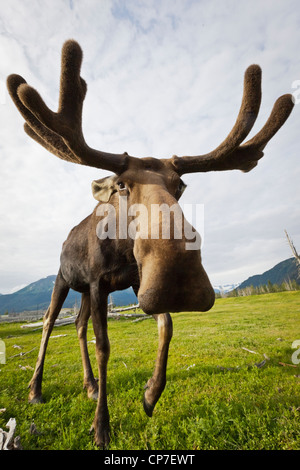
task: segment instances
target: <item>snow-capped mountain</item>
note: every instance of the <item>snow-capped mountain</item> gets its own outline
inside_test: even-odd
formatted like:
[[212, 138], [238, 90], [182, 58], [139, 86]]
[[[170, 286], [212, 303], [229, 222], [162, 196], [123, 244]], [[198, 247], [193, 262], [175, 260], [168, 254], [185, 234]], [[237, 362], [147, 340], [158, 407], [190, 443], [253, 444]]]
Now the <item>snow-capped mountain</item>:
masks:
[[214, 291], [217, 293], [226, 293], [231, 291], [236, 288], [240, 285], [240, 283], [237, 283], [233, 284], [217, 285], [213, 285]]

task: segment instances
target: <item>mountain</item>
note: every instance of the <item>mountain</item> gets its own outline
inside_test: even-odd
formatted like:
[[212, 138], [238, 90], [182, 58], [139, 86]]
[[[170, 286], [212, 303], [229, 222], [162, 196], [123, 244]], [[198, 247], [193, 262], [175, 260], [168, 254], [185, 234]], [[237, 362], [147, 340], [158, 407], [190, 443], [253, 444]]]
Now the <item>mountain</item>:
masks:
[[236, 284], [231, 284], [217, 285], [213, 285], [213, 290], [214, 288], [215, 293], [226, 293], [231, 291], [235, 289], [241, 285], [238, 283], [234, 283]]
[[[51, 275], [30, 284], [14, 293], [10, 294], [0, 295], [0, 315], [6, 312], [15, 312], [43, 310], [48, 308], [51, 299], [51, 295], [56, 277], [55, 275]], [[227, 293], [238, 287], [240, 289], [252, 286], [257, 287], [261, 285], [267, 285], [269, 280], [273, 284], [281, 284], [286, 281], [291, 280], [296, 280], [300, 285], [300, 276], [296, 259], [291, 258], [279, 263], [271, 269], [261, 274], [250, 277], [240, 284], [227, 284], [220, 286], [214, 286], [215, 293]], [[126, 290], [113, 292], [111, 295], [114, 306], [121, 306], [138, 303], [132, 288]], [[63, 305], [64, 309], [73, 307], [75, 303], [79, 308], [81, 299], [81, 294], [70, 289], [68, 296]]]
[[296, 281], [300, 284], [300, 279], [299, 270], [296, 259], [294, 257], [283, 261], [279, 263], [269, 270], [262, 274], [256, 275], [250, 277], [239, 285], [239, 290], [251, 286], [256, 287], [263, 285], [267, 285], [269, 280], [273, 284], [281, 284], [286, 281]]
[[[0, 295], [0, 314], [4, 314], [6, 312], [17, 312], [43, 310], [48, 308], [51, 298], [52, 292], [56, 277], [55, 275], [51, 275], [32, 283], [12, 294]], [[112, 293], [113, 304], [117, 306], [130, 305], [128, 304], [137, 303], [137, 299], [132, 289], [130, 288], [125, 290]], [[75, 303], [79, 308], [81, 299], [81, 294], [71, 289], [63, 305], [64, 308], [69, 308], [73, 307]]]

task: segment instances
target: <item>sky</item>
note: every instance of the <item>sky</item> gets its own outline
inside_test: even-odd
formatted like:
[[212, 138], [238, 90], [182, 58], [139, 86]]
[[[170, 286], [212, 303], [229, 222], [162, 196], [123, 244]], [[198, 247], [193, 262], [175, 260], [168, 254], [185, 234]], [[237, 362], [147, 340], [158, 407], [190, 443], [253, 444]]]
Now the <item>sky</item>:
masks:
[[266, 147], [264, 157], [250, 173], [231, 171], [184, 175], [183, 180], [188, 185], [181, 200], [182, 204], [202, 204], [204, 209], [202, 260], [213, 285], [242, 282], [250, 276], [264, 272], [292, 255], [284, 234], [285, 228], [300, 251], [299, 142], [300, 78], [300, 3], [296, 0], [222, 0], [69, 0], [0, 0], [0, 151], [1, 159], [0, 182], [0, 294], [10, 293], [28, 284], [58, 271], [61, 247], [71, 228], [92, 212], [96, 204], [91, 192], [91, 181], [106, 176], [108, 172], [62, 161], [46, 151], [28, 137], [23, 130], [23, 120], [6, 92], [6, 77], [12, 73], [20, 74], [41, 94], [50, 108], [56, 111], [58, 100], [61, 47], [65, 40], [72, 38], [77, 40], [83, 49], [84, 57], [81, 74], [89, 86], [83, 112], [83, 128], [87, 143], [94, 148], [110, 152], [121, 153], [125, 151], [134, 156], [166, 158], [174, 155], [199, 155], [213, 150], [229, 133], [236, 119], [242, 96], [244, 70], [254, 62], [262, 67], [262, 101], [259, 115], [249, 137], [259, 131], [268, 117], [275, 101], [282, 94], [293, 93], [296, 106], [288, 120]]

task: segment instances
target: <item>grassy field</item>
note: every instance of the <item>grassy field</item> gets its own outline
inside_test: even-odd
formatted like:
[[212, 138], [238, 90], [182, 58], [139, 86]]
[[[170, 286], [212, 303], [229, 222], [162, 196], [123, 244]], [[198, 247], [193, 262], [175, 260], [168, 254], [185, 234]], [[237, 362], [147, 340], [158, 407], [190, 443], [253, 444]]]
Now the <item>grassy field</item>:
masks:
[[[300, 449], [300, 364], [293, 367], [279, 363], [292, 364], [292, 343], [300, 338], [300, 292], [284, 292], [258, 296], [218, 299], [213, 309], [204, 314], [188, 313], [173, 314], [174, 334], [170, 348], [166, 389], [157, 405], [152, 418], [146, 416], [142, 407], [143, 387], [153, 370], [157, 345], [157, 328], [153, 318], [138, 322], [126, 319], [108, 321], [111, 346], [108, 376], [108, 397], [112, 432], [110, 450], [135, 449], [157, 450], [244, 449]], [[94, 449], [93, 436], [89, 434], [96, 404], [87, 398], [82, 386], [82, 367], [75, 326], [56, 327], [51, 336], [67, 335], [50, 339], [45, 367], [43, 389], [45, 404], [30, 406], [27, 402], [27, 385], [32, 375], [38, 349], [23, 356], [10, 357], [39, 346], [41, 332], [20, 328], [20, 324], [0, 324], [0, 336], [7, 346], [7, 363], [0, 366], [0, 408], [7, 408], [0, 415], [0, 427], [4, 429], [9, 417], [15, 417], [23, 449]], [[97, 372], [93, 343], [88, 343], [91, 359], [96, 376]], [[29, 429], [33, 421], [40, 434], [30, 434]], [[88, 333], [89, 342], [95, 336], [90, 323]], [[242, 348], [258, 352], [254, 354]], [[21, 350], [13, 347], [21, 346]]]

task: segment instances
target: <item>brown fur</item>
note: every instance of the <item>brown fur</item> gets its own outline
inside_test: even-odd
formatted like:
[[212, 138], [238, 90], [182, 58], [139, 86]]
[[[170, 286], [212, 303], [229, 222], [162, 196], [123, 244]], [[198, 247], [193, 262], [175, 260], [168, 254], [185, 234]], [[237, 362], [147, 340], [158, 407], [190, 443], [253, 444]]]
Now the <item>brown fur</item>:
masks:
[[[82, 303], [76, 322], [84, 370], [84, 384], [90, 397], [99, 399], [93, 425], [97, 446], [107, 446], [109, 442], [109, 416], [106, 393], [106, 376], [110, 347], [107, 332], [107, 297], [110, 292], [132, 286], [138, 297], [140, 305], [146, 313], [153, 315], [158, 324], [159, 342], [156, 365], [152, 378], [148, 380], [144, 397], [144, 411], [150, 416], [165, 386], [168, 349], [172, 334], [172, 321], [169, 312], [184, 311], [205, 311], [210, 309], [214, 302], [214, 292], [201, 261], [200, 250], [186, 250], [186, 237], [183, 230], [180, 239], [171, 234], [170, 239], [152, 239], [145, 220], [146, 237], [133, 239], [119, 237], [100, 240], [97, 235], [97, 226], [101, 218], [97, 212], [99, 207], [108, 202], [115, 208], [117, 220], [120, 216], [119, 195], [127, 196], [127, 207], [141, 203], [150, 211], [152, 204], [164, 204], [176, 207], [184, 186], [180, 176], [185, 173], [239, 169], [243, 171], [249, 171], [256, 166], [266, 144], [283, 124], [291, 112], [293, 105], [290, 95], [285, 95], [278, 99], [266, 124], [259, 133], [246, 143], [242, 144], [252, 127], [259, 111], [261, 96], [260, 86], [261, 70], [257, 65], [250, 66], [245, 73], [243, 99], [236, 123], [227, 138], [213, 151], [206, 155], [177, 157], [166, 159], [138, 158], [123, 154], [112, 154], [89, 148], [84, 139], [81, 120], [83, 102], [86, 92], [86, 84], [80, 76], [82, 53], [79, 45], [71, 39], [63, 45], [59, 105], [57, 113], [50, 110], [37, 92], [18, 75], [9, 76], [7, 82], [10, 95], [25, 120], [25, 130], [27, 134], [59, 158], [72, 162], [112, 171], [117, 175], [107, 180], [100, 180], [93, 183], [93, 193], [99, 203], [92, 214], [71, 231], [62, 249], [61, 264], [53, 292], [50, 306], [45, 316], [40, 350], [34, 374], [30, 384], [29, 401], [39, 403], [42, 399], [41, 387], [44, 362], [48, 340], [57, 317], [70, 288], [82, 292]], [[96, 339], [96, 351], [99, 373], [99, 384], [94, 378], [88, 354], [86, 337], [87, 323], [91, 315]], [[171, 212], [171, 227], [175, 225], [175, 218]]]

